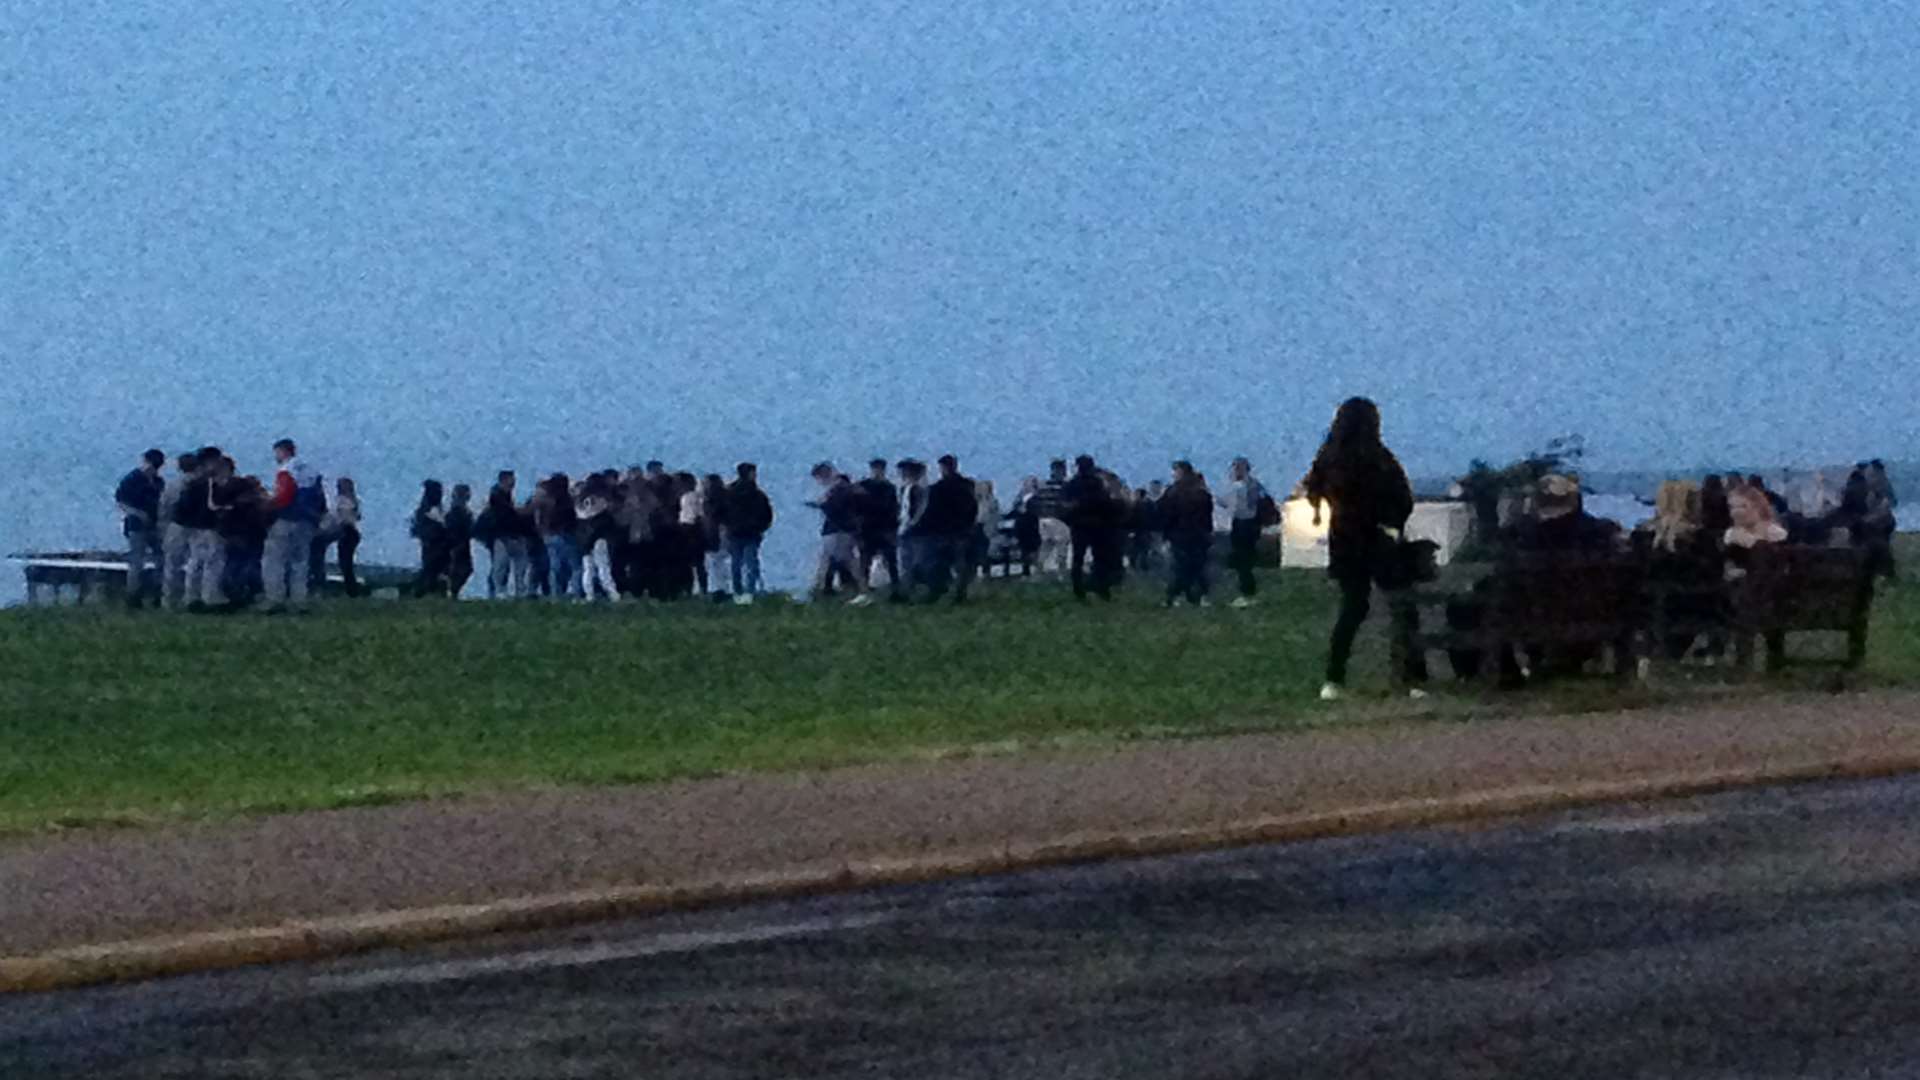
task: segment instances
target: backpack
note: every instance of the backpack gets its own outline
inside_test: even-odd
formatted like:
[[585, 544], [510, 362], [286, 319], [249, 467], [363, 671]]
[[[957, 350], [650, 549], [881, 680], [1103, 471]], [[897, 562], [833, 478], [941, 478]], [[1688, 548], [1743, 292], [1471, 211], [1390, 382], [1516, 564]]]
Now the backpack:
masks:
[[1260, 527], [1265, 528], [1280, 524], [1282, 520], [1280, 508], [1275, 499], [1269, 494], [1262, 490], [1256, 502], [1255, 509], [1255, 520]]
[[292, 507], [295, 519], [317, 523], [324, 517], [329, 508], [324, 489], [324, 477], [316, 472], [310, 484], [296, 488]]

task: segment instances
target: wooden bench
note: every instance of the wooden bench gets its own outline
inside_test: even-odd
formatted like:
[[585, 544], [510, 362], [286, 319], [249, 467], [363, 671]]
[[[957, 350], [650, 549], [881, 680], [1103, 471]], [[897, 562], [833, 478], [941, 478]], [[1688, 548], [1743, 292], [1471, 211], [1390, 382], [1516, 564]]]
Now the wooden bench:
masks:
[[1424, 654], [1436, 650], [1470, 649], [1480, 652], [1480, 676], [1494, 670], [1504, 650], [1598, 647], [1612, 649], [1615, 677], [1628, 679], [1637, 671], [1637, 641], [1646, 622], [1646, 568], [1631, 555], [1527, 553], [1508, 556], [1497, 565], [1484, 588], [1468, 593], [1429, 589], [1415, 589], [1398, 600], [1419, 610], [1465, 600], [1478, 606], [1478, 626], [1470, 629], [1447, 628], [1444, 616], [1435, 624], [1423, 618], [1423, 631], [1415, 635], [1411, 647]]
[[1870, 554], [1862, 549], [1769, 544], [1752, 550], [1746, 574], [1728, 585], [1730, 627], [1739, 667], [1751, 670], [1755, 638], [1766, 640], [1768, 671], [1776, 671], [1786, 664], [1786, 635], [1821, 632], [1846, 634], [1848, 643], [1843, 670], [1856, 670], [1865, 659], [1874, 584]]

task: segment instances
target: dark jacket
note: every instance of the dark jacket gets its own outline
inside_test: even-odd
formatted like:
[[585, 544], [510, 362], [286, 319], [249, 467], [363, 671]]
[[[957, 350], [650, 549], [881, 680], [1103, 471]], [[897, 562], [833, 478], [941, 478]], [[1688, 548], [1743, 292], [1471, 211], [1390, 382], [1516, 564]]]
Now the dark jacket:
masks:
[[859, 506], [860, 492], [850, 483], [837, 483], [827, 489], [819, 504], [823, 517], [820, 534], [824, 536], [857, 533], [860, 526]]
[[1213, 512], [1214, 499], [1204, 482], [1194, 479], [1177, 481], [1165, 491], [1158, 501], [1158, 514], [1164, 534], [1170, 543], [1192, 542], [1211, 539], [1214, 533]]
[[160, 496], [165, 483], [156, 475], [151, 475], [137, 467], [128, 473], [117, 485], [115, 497], [117, 502], [144, 514], [144, 518], [137, 520], [131, 516], [125, 517], [122, 530], [130, 534], [136, 529], [149, 530], [162, 523], [156, 522]]
[[739, 479], [729, 485], [723, 513], [726, 531], [733, 537], [740, 539], [761, 539], [770, 527], [775, 517], [769, 498], [757, 485]]
[[1075, 475], [1061, 488], [1062, 520], [1074, 530], [1096, 529], [1120, 524], [1124, 509], [1109, 491], [1103, 479], [1097, 475]]
[[928, 490], [928, 505], [921, 522], [920, 532], [926, 535], [950, 537], [970, 535], [976, 523], [978, 504], [974, 482], [963, 475], [955, 474], [934, 482]]
[[1330, 510], [1329, 535], [1329, 575], [1340, 580], [1377, 574], [1387, 553], [1380, 529], [1401, 529], [1413, 510], [1413, 497], [1410, 484], [1400, 463], [1384, 445], [1377, 444], [1348, 448], [1324, 445], [1303, 484], [1308, 498], [1316, 503], [1324, 501]]
[[899, 530], [901, 507], [898, 490], [887, 480], [869, 477], [858, 483], [860, 527], [862, 535], [880, 537], [891, 536]]
[[469, 506], [463, 505], [455, 505], [446, 512], [445, 519], [445, 540], [456, 552], [469, 551], [474, 532], [474, 516]]
[[173, 521], [186, 529], [211, 529], [217, 526], [217, 519], [209, 505], [212, 480], [203, 474], [187, 482], [182, 488], [178, 499], [174, 506]]

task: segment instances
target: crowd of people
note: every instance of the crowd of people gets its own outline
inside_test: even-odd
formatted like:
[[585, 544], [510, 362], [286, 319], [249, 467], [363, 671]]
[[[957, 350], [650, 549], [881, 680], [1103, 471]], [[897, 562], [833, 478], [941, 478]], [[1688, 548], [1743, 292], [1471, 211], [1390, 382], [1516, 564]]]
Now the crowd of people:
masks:
[[[990, 481], [974, 480], [947, 454], [930, 469], [917, 459], [874, 459], [858, 482], [828, 461], [813, 467], [820, 540], [810, 591], [817, 601], [846, 593], [848, 604], [966, 602], [977, 576], [995, 555], [1029, 576], [1048, 571], [1069, 579], [1075, 597], [1111, 599], [1127, 573], [1162, 572], [1165, 605], [1208, 605], [1217, 511], [1228, 520], [1226, 564], [1237, 578], [1239, 608], [1256, 602], [1255, 550], [1263, 530], [1279, 521], [1279, 507], [1244, 457], [1235, 459], [1218, 494], [1190, 461], [1175, 461], [1166, 480], [1133, 489], [1089, 456], [1051, 462], [1048, 478], [1028, 477], [1004, 507]], [[523, 498], [514, 471], [501, 471], [477, 511], [470, 486], [425, 480], [410, 526], [421, 555], [414, 596], [459, 597], [475, 573], [474, 545], [488, 555], [485, 595], [490, 599], [545, 598], [583, 602], [702, 597], [748, 605], [764, 592], [759, 550], [776, 517], [753, 463], [736, 465], [733, 477], [670, 470], [656, 460], [639, 467], [541, 478]], [[171, 477], [162, 451], [149, 450], [115, 490], [128, 544], [129, 602], [193, 611], [304, 611], [333, 549], [349, 596], [361, 593], [355, 567], [362, 515], [352, 479], [339, 478], [330, 497], [323, 479], [285, 438], [274, 444], [272, 483], [239, 474], [234, 460], [212, 445], [178, 457]], [[1896, 496], [1883, 462], [1861, 462], [1835, 497], [1818, 478], [1792, 502], [1757, 476], [1719, 475], [1662, 485], [1652, 518], [1632, 531], [1586, 513], [1577, 477], [1555, 473], [1542, 479], [1498, 537], [1502, 549], [1519, 552], [1640, 552], [1656, 579], [1698, 583], [1738, 578], [1760, 544], [1848, 544], [1865, 550], [1874, 573], [1892, 578]], [[1380, 411], [1365, 398], [1342, 404], [1307, 475], [1296, 489], [1328, 523], [1329, 574], [1341, 592], [1321, 696], [1342, 697], [1355, 636], [1369, 614], [1375, 587], [1395, 593], [1410, 585], [1404, 529], [1415, 503], [1406, 472], [1382, 440]], [[1419, 696], [1428, 674], [1423, 650], [1408, 647], [1419, 619], [1410, 604], [1395, 604], [1391, 636], [1403, 677]], [[1498, 660], [1503, 679], [1586, 660], [1585, 656], [1523, 656], [1509, 652]], [[1671, 656], [1719, 657], [1726, 637], [1709, 632], [1663, 643]], [[1455, 628], [1472, 629], [1482, 607], [1471, 595], [1448, 607]], [[1457, 675], [1477, 674], [1480, 657], [1464, 650], [1451, 657]]]
[[[965, 603], [978, 575], [1000, 547], [1006, 563], [1031, 576], [1050, 567], [1071, 580], [1076, 597], [1112, 599], [1127, 570], [1153, 570], [1171, 553], [1167, 604], [1206, 603], [1215, 505], [1232, 519], [1229, 563], [1238, 575], [1242, 608], [1255, 602], [1255, 548], [1262, 526], [1278, 521], [1278, 509], [1243, 458], [1232, 463], [1228, 489], [1217, 498], [1189, 462], [1175, 462], [1171, 481], [1133, 490], [1089, 456], [1053, 462], [1048, 480], [1030, 476], [1010, 504], [1003, 506], [991, 481], [968, 478], [949, 454], [931, 469], [917, 459], [873, 459], [859, 482], [827, 461], [810, 470], [819, 493], [806, 504], [819, 514], [819, 548], [809, 592], [817, 600], [847, 594], [846, 603], [864, 607], [883, 594], [892, 603]], [[666, 601], [697, 595], [746, 606], [764, 591], [759, 549], [776, 516], [753, 463], [740, 463], [731, 482], [715, 473], [674, 472], [656, 460], [624, 471], [609, 468], [576, 480], [561, 472], [546, 476], [522, 499], [514, 471], [501, 471], [477, 514], [470, 487], [426, 480], [410, 529], [421, 547], [416, 596], [459, 596], [474, 573], [474, 545], [488, 555], [488, 599], [547, 598], [586, 602], [644, 598]]]
[[134, 608], [148, 603], [197, 612], [228, 612], [255, 606], [273, 612], [303, 609], [321, 579], [327, 550], [335, 547], [349, 595], [359, 593], [355, 557], [361, 538], [359, 504], [352, 479], [340, 478], [330, 501], [322, 477], [300, 460], [294, 441], [282, 438], [271, 448], [275, 464], [271, 488], [257, 475], [240, 475], [235, 460], [213, 445], [176, 457], [173, 476], [162, 476], [168, 461], [162, 450], [147, 450], [137, 467], [122, 479], [114, 492], [127, 544], [129, 573], [127, 601]]

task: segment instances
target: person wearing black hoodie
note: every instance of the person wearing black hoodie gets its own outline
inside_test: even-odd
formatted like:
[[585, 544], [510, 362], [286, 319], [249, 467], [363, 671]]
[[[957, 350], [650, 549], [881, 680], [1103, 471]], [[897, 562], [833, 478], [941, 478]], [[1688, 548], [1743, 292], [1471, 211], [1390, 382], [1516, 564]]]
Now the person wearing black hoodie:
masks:
[[1172, 463], [1172, 484], [1157, 499], [1157, 519], [1168, 543], [1171, 565], [1165, 603], [1170, 608], [1186, 601], [1198, 606], [1207, 606], [1208, 564], [1214, 539], [1213, 496], [1190, 462], [1183, 460]]
[[774, 512], [769, 499], [757, 483], [757, 466], [752, 463], [740, 463], [736, 470], [737, 479], [727, 488], [724, 515], [724, 534], [731, 568], [734, 604], [750, 605], [762, 588], [760, 549], [764, 537], [774, 520]]
[[899, 492], [888, 478], [888, 462], [882, 457], [869, 462], [870, 474], [856, 485], [859, 497], [859, 556], [862, 572], [870, 576], [877, 560], [887, 571], [892, 601], [899, 602], [906, 596], [906, 582], [902, 580], [899, 556], [899, 535], [901, 508]]
[[926, 509], [918, 522], [932, 554], [925, 579], [929, 588], [928, 603], [938, 602], [953, 583], [955, 604], [965, 603], [977, 569], [969, 553], [979, 509], [979, 501], [975, 482], [960, 472], [956, 458], [949, 454], [937, 460], [942, 476], [926, 492]]
[[[453, 555], [446, 515], [442, 508], [443, 486], [438, 480], [423, 481], [421, 498], [411, 519], [410, 533], [419, 542], [421, 569], [413, 590], [415, 597], [441, 596], [450, 594], [448, 576]], [[453, 589], [451, 594], [457, 597], [459, 590]], [[469, 554], [469, 573], [472, 566]]]
[[[1349, 661], [1356, 634], [1369, 613], [1370, 594], [1376, 582], [1397, 584], [1394, 564], [1400, 533], [1414, 508], [1410, 483], [1399, 462], [1382, 442], [1380, 412], [1372, 401], [1357, 396], [1341, 404], [1303, 485], [1317, 525], [1326, 506], [1331, 509], [1328, 574], [1340, 587], [1341, 606], [1332, 633], [1322, 700], [1342, 699]], [[1410, 646], [1417, 632], [1417, 612], [1410, 604], [1394, 603], [1393, 650], [1413, 696], [1425, 697], [1426, 659]]]
[[[1060, 488], [1063, 518], [1071, 531], [1071, 578], [1074, 595], [1084, 602], [1090, 592], [1110, 601], [1119, 577], [1120, 537], [1127, 511], [1112, 495], [1093, 458], [1082, 454], [1075, 460], [1075, 475]], [[1090, 575], [1087, 566], [1089, 560], [1092, 564]]]

